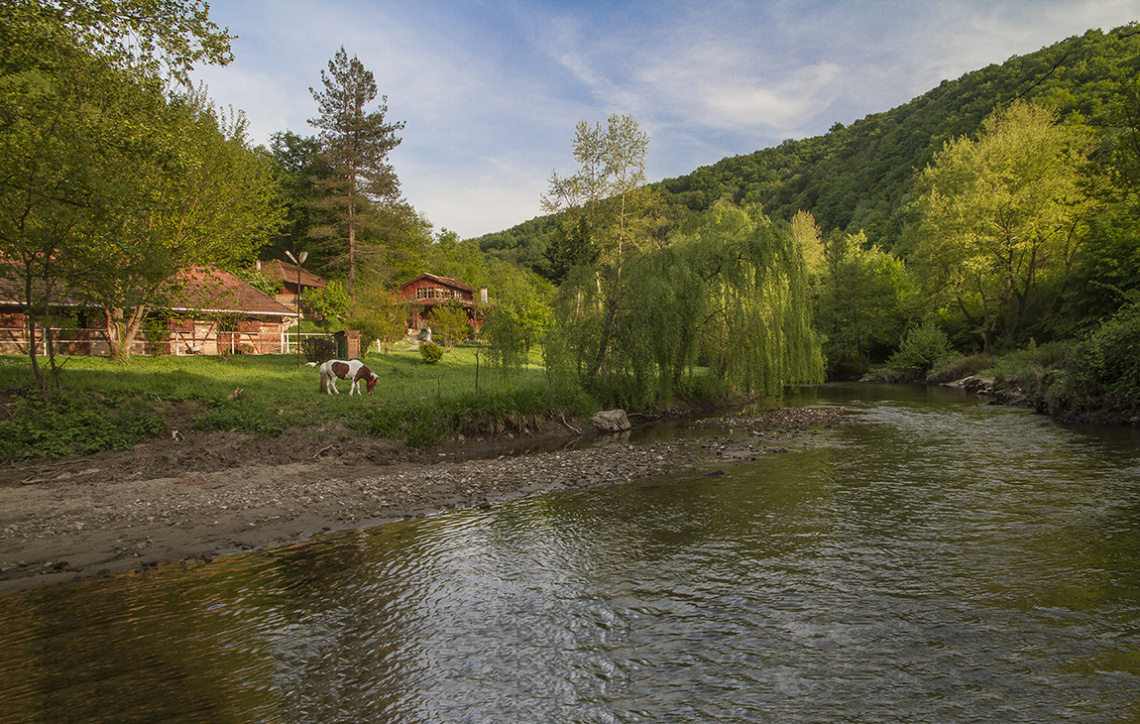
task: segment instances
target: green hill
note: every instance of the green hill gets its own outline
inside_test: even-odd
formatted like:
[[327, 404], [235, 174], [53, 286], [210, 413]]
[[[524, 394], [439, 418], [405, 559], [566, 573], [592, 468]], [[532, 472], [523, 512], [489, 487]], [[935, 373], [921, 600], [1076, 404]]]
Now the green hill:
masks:
[[[1112, 125], [1107, 109], [1122, 79], [1140, 76], [1140, 25], [1132, 24], [1106, 33], [1096, 29], [1025, 55], [948, 80], [905, 105], [860, 119], [848, 126], [837, 124], [826, 134], [728, 158], [685, 175], [650, 185], [664, 201], [669, 218], [679, 219], [689, 212], [705, 210], [722, 197], [738, 203], [759, 203], [771, 218], [788, 220], [800, 209], [810, 210], [825, 233], [865, 231], [869, 239], [889, 249], [898, 240], [913, 179], [948, 139], [976, 132], [982, 120], [996, 108], [1020, 98], [1053, 107], [1062, 118], [1078, 117], [1094, 128], [1109, 129]], [[531, 268], [539, 262], [557, 219], [543, 216], [476, 239], [483, 252]]]

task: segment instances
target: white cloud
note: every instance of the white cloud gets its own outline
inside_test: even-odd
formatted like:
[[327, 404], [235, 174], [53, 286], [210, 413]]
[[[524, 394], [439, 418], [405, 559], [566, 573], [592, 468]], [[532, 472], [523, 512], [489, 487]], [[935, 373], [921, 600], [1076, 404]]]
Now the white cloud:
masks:
[[1093, 27], [1111, 28], [1140, 18], [1140, 0], [789, 0], [713, 0], [703, 3], [666, 0], [574, 4], [515, 0], [425, 0], [413, 4], [353, 2], [349, 0], [247, 0], [213, 5], [212, 17], [239, 35], [232, 67], [198, 72], [217, 102], [246, 110], [255, 140], [265, 142], [273, 131], [313, 132], [306, 122], [317, 110], [308, 88], [319, 84], [321, 70], [342, 44], [374, 73], [381, 93], [388, 95], [389, 119], [408, 122], [392, 158], [409, 200], [431, 221], [468, 237], [506, 228], [538, 214], [538, 198], [552, 169], [571, 170], [570, 146], [575, 122], [602, 120], [612, 112], [630, 113], [650, 134], [650, 179], [683, 174], [728, 155], [751, 152], [784, 140], [824, 133], [834, 121], [846, 122], [905, 103], [946, 79], [1048, 45]]

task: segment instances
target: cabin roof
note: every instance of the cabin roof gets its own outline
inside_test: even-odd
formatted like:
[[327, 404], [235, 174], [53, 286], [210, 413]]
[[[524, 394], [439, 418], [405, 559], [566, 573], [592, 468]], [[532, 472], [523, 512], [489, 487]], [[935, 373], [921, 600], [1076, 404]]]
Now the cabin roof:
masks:
[[[280, 316], [294, 316], [296, 312], [265, 294], [230, 272], [204, 267], [197, 267], [177, 273], [175, 287], [171, 304], [158, 307], [180, 312], [235, 313]], [[0, 306], [10, 306], [20, 305], [21, 293], [20, 285], [13, 280], [0, 274]], [[84, 301], [75, 294], [61, 294], [56, 297], [55, 306], [64, 307], [84, 306]]]
[[424, 273], [405, 283], [400, 287], [401, 291], [406, 290], [418, 282], [424, 280], [447, 286], [474, 294], [477, 290], [457, 280], [428, 273]]
[[[271, 281], [277, 282], [281, 281], [296, 284], [298, 277], [298, 266], [279, 260], [269, 260], [267, 261], [259, 261], [257, 269], [262, 276]], [[329, 282], [325, 279], [301, 267], [300, 272], [300, 283], [302, 287], [325, 288]]]

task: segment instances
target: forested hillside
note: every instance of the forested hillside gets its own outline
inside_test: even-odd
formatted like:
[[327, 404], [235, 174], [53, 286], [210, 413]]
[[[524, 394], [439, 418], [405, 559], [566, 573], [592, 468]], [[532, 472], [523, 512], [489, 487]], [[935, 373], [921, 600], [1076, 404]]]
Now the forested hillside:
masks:
[[[659, 194], [667, 216], [676, 222], [691, 211], [703, 211], [722, 198], [738, 204], [758, 203], [773, 220], [789, 220], [801, 209], [811, 212], [824, 233], [865, 231], [868, 241], [889, 250], [897, 244], [917, 174], [949, 139], [975, 133], [987, 115], [1019, 98], [1053, 108], [1061, 120], [1076, 118], [1106, 131], [1120, 124], [1113, 100], [1124, 81], [1140, 76], [1140, 29], [1130, 26], [1107, 33], [1095, 30], [1028, 54], [951, 79], [905, 105], [861, 119], [847, 126], [837, 123], [826, 135], [795, 141], [741, 156], [731, 157], [688, 174], [649, 185]], [[476, 240], [486, 253], [535, 269], [556, 225], [551, 217], [539, 217], [504, 231], [486, 235]]]

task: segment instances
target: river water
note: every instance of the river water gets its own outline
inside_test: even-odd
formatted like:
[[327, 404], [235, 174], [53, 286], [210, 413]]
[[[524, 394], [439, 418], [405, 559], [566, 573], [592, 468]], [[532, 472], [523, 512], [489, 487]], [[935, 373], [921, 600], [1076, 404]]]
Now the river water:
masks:
[[614, 487], [537, 496], [501, 505], [331, 536], [308, 544], [217, 560], [210, 564], [0, 595], [0, 722], [1130, 722], [1140, 720], [1140, 437], [1133, 431], [1063, 426], [1023, 410], [991, 407], [959, 392], [915, 387], [825, 386], [806, 390], [791, 403], [847, 407], [855, 423], [815, 439], [812, 446], [726, 468], [720, 478], [689, 472]]

